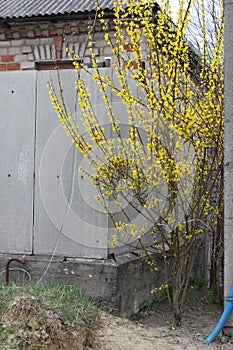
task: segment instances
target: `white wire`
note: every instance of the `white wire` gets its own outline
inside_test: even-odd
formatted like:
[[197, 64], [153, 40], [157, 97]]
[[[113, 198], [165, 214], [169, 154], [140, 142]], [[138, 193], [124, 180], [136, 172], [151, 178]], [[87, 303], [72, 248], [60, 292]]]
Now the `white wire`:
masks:
[[73, 152], [72, 171], [72, 176], [71, 187], [69, 195], [67, 202], [66, 210], [65, 211], [63, 220], [60, 228], [59, 231], [50, 259], [44, 271], [44, 272], [37, 282], [38, 285], [43, 279], [46, 275], [50, 267], [56, 252], [62, 233], [62, 232], [68, 213], [71, 208], [74, 192], [75, 176], [75, 171], [77, 158], [76, 155], [77, 149], [76, 151], [75, 143], [73, 146]]

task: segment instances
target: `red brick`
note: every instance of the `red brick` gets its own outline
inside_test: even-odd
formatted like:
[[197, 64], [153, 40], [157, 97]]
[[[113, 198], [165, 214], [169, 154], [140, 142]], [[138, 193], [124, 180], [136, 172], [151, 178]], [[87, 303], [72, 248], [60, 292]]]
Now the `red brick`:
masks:
[[6, 71], [6, 64], [0, 64], [0, 71]]
[[59, 51], [56, 52], [56, 57], [57, 59], [61, 59], [61, 52]]
[[51, 26], [49, 29], [50, 36], [51, 35], [56, 35], [57, 34], [57, 30], [56, 30], [55, 26]]
[[35, 29], [35, 36], [37, 37], [41, 37], [42, 36], [42, 32], [40, 28], [38, 27], [36, 28]]
[[138, 68], [139, 64], [138, 61], [130, 61], [132, 62], [126, 61], [124, 65], [125, 68], [128, 69], [132, 69], [130, 68], [134, 69]]
[[95, 29], [96, 32], [101, 32], [103, 30], [102, 27], [103, 26], [100, 26], [96, 25], [94, 29]]
[[88, 29], [87, 26], [82, 26], [79, 28], [79, 32], [82, 33], [86, 33]]
[[7, 64], [7, 70], [20, 70], [20, 64], [18, 63], [11, 63]]
[[132, 46], [129, 44], [125, 45], [124, 46], [124, 50], [127, 52], [131, 52], [132, 50]]
[[9, 39], [7, 40], [12, 39], [13, 39], [13, 33], [11, 32], [7, 32], [6, 35], [6, 39]]
[[27, 32], [26, 29], [21, 29], [20, 32], [21, 38], [27, 38], [28, 34], [27, 36]]
[[62, 47], [63, 40], [62, 36], [57, 36], [56, 39], [56, 51], [61, 51]]
[[14, 62], [14, 55], [5, 55], [1, 57], [1, 61], [4, 62]]

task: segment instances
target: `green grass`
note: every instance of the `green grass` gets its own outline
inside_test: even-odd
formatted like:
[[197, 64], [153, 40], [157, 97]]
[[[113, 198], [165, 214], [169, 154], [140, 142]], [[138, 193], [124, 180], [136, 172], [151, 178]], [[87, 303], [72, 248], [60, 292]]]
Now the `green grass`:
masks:
[[146, 303], [141, 305], [141, 308], [137, 315], [137, 317], [138, 319], [146, 317], [152, 315], [158, 311], [160, 304], [166, 300], [166, 296], [165, 293], [163, 293], [159, 296], [155, 294], [150, 304], [149, 305], [147, 304]]
[[199, 307], [203, 307], [203, 305], [205, 305], [209, 308], [210, 308], [215, 304], [219, 304], [217, 296], [214, 290], [209, 289], [206, 281], [202, 278], [198, 276], [191, 277], [187, 294], [186, 301], [186, 305], [190, 306], [194, 309], [198, 309]]
[[[206, 281], [202, 277], [196, 276], [192, 276], [190, 279], [187, 293], [185, 303], [185, 307], [190, 309], [195, 310], [206, 308], [207, 311], [213, 310], [213, 306], [219, 304], [218, 299], [214, 290], [209, 289]], [[168, 299], [165, 292], [159, 296], [155, 294], [153, 299], [150, 305], [144, 304], [141, 305], [141, 309], [137, 315], [137, 318], [143, 318], [151, 315], [157, 312], [163, 302]], [[172, 290], [172, 286], [169, 286], [169, 290], [171, 297], [173, 292]], [[215, 316], [219, 313], [215, 310], [216, 311], [212, 311]]]
[[[28, 332], [28, 315], [31, 311], [32, 315], [39, 306], [38, 318], [44, 317], [44, 325], [46, 322], [46, 318], [55, 315], [54, 322], [59, 318], [64, 326], [64, 329], [83, 329], [95, 327], [98, 318], [99, 310], [96, 304], [87, 297], [84, 291], [72, 285], [58, 284], [60, 285], [47, 285], [34, 283], [29, 285], [20, 286], [0, 284], [0, 344], [5, 344], [3, 348], [0, 346], [0, 349], [8, 349], [7, 345], [10, 339], [11, 345], [24, 343], [25, 339], [20, 338], [21, 332]], [[32, 338], [28, 340], [29, 344], [34, 342], [33, 335], [33, 329], [30, 329], [29, 336]], [[19, 307], [12, 314], [12, 303], [18, 303]], [[22, 320], [22, 326], [14, 323], [17, 318]]]
[[31, 301], [33, 304], [37, 301], [44, 302], [47, 309], [57, 310], [65, 320], [71, 321], [78, 325], [85, 324], [96, 320], [98, 315], [98, 306], [86, 296], [85, 291], [72, 285], [59, 284], [57, 285], [34, 284], [22, 286], [7, 286], [4, 284], [0, 284], [0, 312], [6, 312], [8, 303], [18, 296], [29, 295], [34, 297]]

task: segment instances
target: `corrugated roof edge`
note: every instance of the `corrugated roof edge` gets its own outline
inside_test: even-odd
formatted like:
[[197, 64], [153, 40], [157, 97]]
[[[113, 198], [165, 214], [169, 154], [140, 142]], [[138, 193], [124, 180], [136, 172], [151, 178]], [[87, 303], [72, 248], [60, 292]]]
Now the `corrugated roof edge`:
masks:
[[[95, 18], [96, 14], [95, 10], [90, 8], [90, 10], [81, 11], [59, 12], [60, 11], [49, 14], [47, 13], [43, 14], [19, 16], [9, 16], [1, 17], [0, 15], [0, 22], [2, 26], [8, 26], [13, 22], [22, 22], [20, 23], [27, 22], [52, 21], [61, 20], [65, 21], [81, 19]], [[102, 0], [104, 5], [105, 16], [103, 17], [108, 18], [112, 18], [114, 17], [113, 10], [113, 0]], [[159, 6], [157, 3], [156, 8], [157, 6], [156, 10], [158, 10]], [[107, 6], [106, 4], [107, 1]]]
[[[95, 17], [96, 13], [95, 11], [83, 11], [85, 12], [80, 12], [62, 13], [46, 15], [40, 15], [36, 16], [36, 15], [31, 16], [19, 17], [11, 16], [13, 17], [5, 17], [7, 18], [0, 17], [0, 21], [1, 23], [22, 22], [29, 22], [50, 21], [62, 20], [66, 21], [80, 19], [92, 19]], [[113, 13], [112, 9], [106, 9], [104, 18], [113, 18]]]
[[[0, 0], [0, 9], [1, 7], [0, 16], [0, 20], [11, 20], [9, 19], [15, 20], [19, 18], [27, 18], [44, 17], [51, 16], [51, 17], [74, 14], [81, 16], [86, 13], [90, 13], [95, 12], [96, 8], [96, 4], [95, 0], [55, 0], [23, 0], [19, 2], [16, 0], [10, 0], [6, 2], [6, 0]], [[103, 10], [111, 10], [114, 6], [114, 0], [100, 0], [100, 5]]]

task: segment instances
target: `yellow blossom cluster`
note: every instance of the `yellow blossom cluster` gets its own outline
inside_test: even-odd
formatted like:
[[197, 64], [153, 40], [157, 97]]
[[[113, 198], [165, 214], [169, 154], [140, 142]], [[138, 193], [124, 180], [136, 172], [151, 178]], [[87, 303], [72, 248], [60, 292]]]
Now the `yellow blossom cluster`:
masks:
[[[92, 166], [92, 173], [86, 174], [100, 193], [96, 198], [104, 207], [115, 228], [115, 232], [109, 240], [115, 247], [118, 240], [131, 238], [139, 252], [139, 256], [155, 271], [158, 267], [151, 254], [156, 252], [161, 254], [164, 260], [164, 271], [168, 279], [169, 272], [175, 281], [173, 287], [179, 290], [178, 296], [174, 291], [174, 298], [182, 301], [182, 294], [187, 287], [185, 276], [190, 276], [195, 256], [206, 235], [210, 232], [219, 214], [219, 209], [212, 203], [213, 193], [220, 180], [223, 158], [223, 24], [221, 16], [211, 54], [208, 44], [204, 6], [205, 0], [199, 0], [202, 11], [200, 15], [202, 39], [200, 52], [196, 53], [185, 38], [191, 19], [190, 12], [195, 0], [181, 0], [177, 20], [175, 24], [171, 21], [171, 10], [169, 1], [163, 0], [159, 9], [156, 0], [115, 0], [114, 5], [113, 32], [108, 31], [108, 22], [102, 9], [97, 8], [97, 17], [105, 33], [104, 38], [112, 52], [114, 59], [111, 74], [98, 67], [98, 59], [94, 53], [95, 41], [90, 30], [88, 41], [91, 57], [92, 69], [88, 69], [76, 59], [74, 65], [77, 76], [76, 84], [77, 98], [81, 113], [78, 124], [66, 108], [61, 88], [58, 94], [50, 83], [50, 95], [54, 109], [80, 151], [89, 161]], [[106, 113], [104, 123], [100, 123], [100, 117], [92, 104], [92, 90], [87, 88], [86, 79], [92, 79], [93, 83], [99, 85], [99, 91]], [[125, 121], [118, 117], [122, 110], [115, 108], [112, 97], [124, 107]], [[134, 222], [136, 215], [143, 219], [139, 224]], [[168, 280], [159, 289], [168, 289]], [[111, 125], [111, 130], [107, 130], [103, 124]], [[115, 210], [110, 206], [114, 200]], [[81, 132], [84, 126], [85, 133]], [[144, 239], [147, 234], [150, 238]]]

